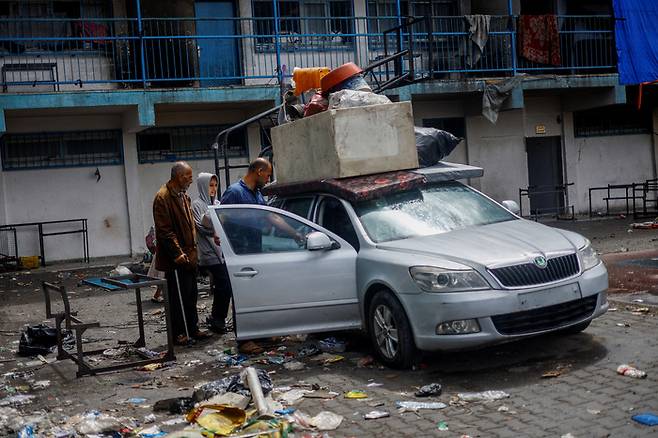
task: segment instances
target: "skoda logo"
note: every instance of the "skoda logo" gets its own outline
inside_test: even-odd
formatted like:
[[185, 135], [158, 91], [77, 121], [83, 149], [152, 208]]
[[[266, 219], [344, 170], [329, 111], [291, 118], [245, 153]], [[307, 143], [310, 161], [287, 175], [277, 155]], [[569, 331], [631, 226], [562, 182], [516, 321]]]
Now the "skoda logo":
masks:
[[533, 262], [538, 268], [545, 269], [547, 266], [547, 261], [545, 257], [543, 256], [538, 256], [534, 258]]

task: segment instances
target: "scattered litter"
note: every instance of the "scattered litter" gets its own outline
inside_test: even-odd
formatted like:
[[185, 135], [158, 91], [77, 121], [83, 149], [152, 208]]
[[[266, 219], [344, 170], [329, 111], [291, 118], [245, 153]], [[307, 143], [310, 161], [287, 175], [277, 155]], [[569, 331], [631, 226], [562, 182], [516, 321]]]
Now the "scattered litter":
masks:
[[187, 414], [194, 406], [194, 400], [189, 397], [181, 397], [177, 398], [173, 398], [161, 400], [155, 403], [153, 410], [156, 411], [166, 411], [172, 414]]
[[576, 438], [573, 434], [569, 433], [565, 434], [564, 434], [560, 437], [563, 438]]
[[304, 389], [292, 389], [282, 394], [278, 398], [278, 400], [283, 402], [287, 405], [292, 405], [302, 399], [306, 393], [311, 391]]
[[440, 421], [437, 426], [438, 430], [441, 431], [448, 431], [449, 429], [447, 423], [444, 421]]
[[171, 366], [167, 363], [151, 363], [153, 364], [148, 364], [144, 366], [136, 368], [139, 371], [153, 371]]
[[[252, 396], [241, 374], [236, 374], [211, 382], [205, 384], [195, 391], [193, 396], [196, 401], [206, 400], [216, 395], [219, 395], [228, 392], [238, 393], [247, 396]], [[273, 388], [271, 379], [265, 370], [257, 370], [257, 373], [264, 395], [267, 395]]]
[[322, 411], [315, 416], [311, 418], [310, 424], [316, 428], [321, 431], [334, 430], [338, 428], [343, 420], [343, 416], [327, 411]]
[[166, 432], [161, 431], [157, 425], [155, 425], [148, 428], [141, 430], [137, 435], [143, 438], [156, 438], [161, 437], [166, 435]]
[[390, 417], [389, 413], [385, 411], [380, 411], [374, 410], [364, 415], [364, 419], [368, 420], [375, 419], [379, 419], [383, 418]]
[[121, 425], [117, 419], [111, 416], [95, 411], [85, 413], [81, 416], [77, 416], [73, 421], [74, 426], [78, 433], [85, 435], [95, 434], [112, 433], [118, 431], [121, 427]]
[[327, 353], [322, 353], [312, 359], [312, 360], [317, 361], [321, 361], [326, 365], [344, 360], [343, 356]]
[[358, 360], [357, 365], [360, 368], [372, 365], [374, 362], [374, 358], [371, 356], [366, 356]]
[[640, 370], [632, 366], [625, 364], [621, 364], [617, 369], [617, 373], [621, 375], [627, 376], [629, 377], [642, 379], [647, 377], [646, 372]]
[[381, 401], [371, 401], [373, 402], [368, 402], [367, 405], [374, 408], [375, 407], [379, 407], [384, 406], [385, 403]]
[[500, 406], [497, 410], [498, 412], [502, 412], [511, 414], [515, 414], [518, 412], [511, 410], [508, 406], [502, 405], [504, 406]]
[[644, 303], [644, 300], [642, 299], [633, 299], [633, 302], [640, 303]]
[[484, 401], [486, 402], [498, 400], [505, 398], [509, 398], [511, 396], [509, 394], [503, 391], [495, 391], [491, 390], [489, 391], [478, 392], [468, 393], [459, 393], [458, 395], [459, 399], [467, 402], [471, 402]]
[[[197, 424], [210, 433], [224, 436], [232, 433], [237, 428], [243, 425], [246, 420], [246, 414], [244, 410], [235, 407], [220, 405], [205, 405], [194, 409], [188, 413], [186, 418], [188, 422]], [[202, 415], [204, 410], [212, 411]]]
[[287, 362], [283, 365], [286, 370], [293, 371], [298, 371], [302, 370], [306, 367], [305, 366], [302, 362], [296, 361], [290, 361], [292, 362]]
[[442, 388], [440, 384], [436, 383], [426, 385], [422, 386], [415, 394], [416, 397], [421, 397], [440, 396], [442, 392]]
[[364, 391], [358, 390], [352, 390], [346, 393], [345, 394], [345, 398], [350, 399], [364, 399], [368, 398], [368, 396]]
[[185, 423], [187, 423], [187, 420], [185, 418], [179, 417], [180, 418], [176, 418], [168, 420], [162, 422], [162, 425], [165, 425], [170, 426]]
[[446, 408], [448, 406], [444, 403], [440, 402], [430, 402], [432, 403], [424, 402], [400, 401], [396, 401], [396, 405], [397, 409], [414, 411], [422, 409], [433, 410]]
[[239, 352], [242, 353], [251, 355], [256, 354], [260, 354], [264, 352], [264, 349], [253, 341], [248, 341], [241, 344], [240, 344], [239, 348]]
[[134, 397], [128, 399], [117, 402], [117, 403], [122, 404], [132, 404], [134, 405], [146, 403], [147, 399], [139, 397]]
[[126, 266], [118, 265], [116, 268], [111, 271], [109, 275], [112, 276], [121, 276], [128, 275], [132, 274], [132, 271], [128, 268]]
[[619, 327], [631, 327], [630, 323], [625, 322], [623, 323], [617, 323], [615, 324]]
[[297, 355], [298, 358], [303, 358], [312, 356], [316, 355], [320, 353], [320, 350], [314, 345], [308, 345], [310, 346], [305, 346], [298, 350]]
[[295, 408], [289, 407], [289, 408], [277, 410], [276, 409], [275, 414], [280, 415], [289, 415], [293, 414], [296, 410]]
[[380, 387], [384, 385], [382, 383], [372, 382], [368, 384], [367, 387]]
[[39, 390], [48, 388], [50, 386], [51, 382], [50, 380], [39, 380], [41, 381], [37, 381], [32, 384], [32, 389], [35, 390]]
[[30, 404], [35, 397], [34, 395], [26, 395], [22, 394], [18, 395], [10, 396], [0, 400], [0, 406], [20, 406]]
[[346, 348], [346, 342], [339, 340], [334, 337], [330, 337], [319, 341], [318, 345], [321, 351], [331, 353], [338, 353], [345, 352]]
[[304, 398], [325, 399], [333, 399], [340, 395], [338, 392], [322, 390], [314, 390], [316, 391], [311, 391], [304, 394]]
[[150, 414], [146, 416], [145, 415], [143, 422], [146, 424], [154, 423], [156, 420], [156, 418], [155, 414]]
[[591, 414], [592, 415], [597, 415], [601, 413], [601, 411], [600, 410], [592, 409], [587, 409], [587, 412]]
[[658, 415], [651, 413], [644, 413], [642, 414], [638, 414], [631, 417], [632, 419], [633, 420], [641, 424], [649, 426], [654, 426], [658, 425]]
[[550, 371], [543, 373], [541, 377], [544, 378], [552, 378], [559, 377], [562, 373], [561, 371], [557, 370], [552, 370], [554, 371]]
[[204, 363], [200, 360], [196, 359], [194, 360], [190, 360], [185, 362], [184, 365], [186, 367], [193, 367], [198, 365], [202, 365]]

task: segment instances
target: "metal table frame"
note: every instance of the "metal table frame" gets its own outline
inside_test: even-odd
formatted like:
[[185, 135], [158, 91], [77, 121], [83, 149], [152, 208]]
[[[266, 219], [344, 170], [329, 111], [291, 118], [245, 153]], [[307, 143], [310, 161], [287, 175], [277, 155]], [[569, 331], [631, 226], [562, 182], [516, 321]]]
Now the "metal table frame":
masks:
[[[167, 351], [162, 357], [154, 358], [145, 357], [140, 360], [126, 361], [116, 365], [95, 367], [85, 360], [86, 356], [101, 354], [105, 349], [83, 351], [82, 342], [82, 335], [88, 328], [101, 328], [100, 322], [85, 323], [77, 317], [77, 312], [71, 311], [70, 302], [65, 288], [44, 281], [42, 285], [45, 297], [47, 318], [54, 318], [57, 337], [57, 360], [70, 359], [78, 365], [77, 377], [118, 370], [143, 366], [156, 363], [162, 363], [175, 360], [173, 338], [171, 326], [170, 303], [165, 280], [138, 274], [131, 274], [123, 276], [102, 278], [105, 282], [120, 287], [125, 290], [134, 290], [136, 299], [139, 333], [139, 337], [132, 345], [138, 348], [146, 346], [141, 295], [141, 288], [152, 286], [163, 286], [163, 290], [167, 331]], [[74, 332], [76, 343], [76, 353], [70, 353], [63, 348], [64, 334], [62, 327], [63, 322], [65, 329]], [[64, 312], [52, 313], [51, 291], [59, 294], [63, 302]]]

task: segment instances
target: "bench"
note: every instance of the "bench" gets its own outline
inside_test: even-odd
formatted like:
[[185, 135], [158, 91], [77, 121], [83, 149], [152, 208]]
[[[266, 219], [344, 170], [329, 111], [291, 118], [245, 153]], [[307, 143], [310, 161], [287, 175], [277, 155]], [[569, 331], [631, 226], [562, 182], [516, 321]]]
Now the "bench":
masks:
[[57, 63], [51, 62], [43, 62], [39, 63], [8, 63], [3, 65], [0, 69], [3, 87], [3, 92], [8, 92], [8, 85], [12, 83], [18, 83], [29, 82], [27, 81], [23, 81], [7, 82], [7, 72], [32, 72], [30, 71], [39, 72], [48, 71], [51, 75], [51, 79], [47, 81], [41, 80], [36, 80], [32, 81], [32, 87], [36, 86], [40, 82], [52, 83], [53, 87], [53, 91], [59, 91], [59, 83]]

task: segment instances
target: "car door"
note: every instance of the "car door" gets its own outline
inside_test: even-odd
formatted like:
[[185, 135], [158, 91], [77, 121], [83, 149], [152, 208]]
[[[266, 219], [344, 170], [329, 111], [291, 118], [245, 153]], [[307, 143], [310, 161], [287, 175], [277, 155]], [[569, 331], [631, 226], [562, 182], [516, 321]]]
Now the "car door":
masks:
[[[325, 229], [301, 217], [273, 207], [253, 205], [228, 205], [214, 207], [211, 217], [215, 230], [220, 237], [233, 292], [236, 334], [240, 340], [299, 333], [305, 333], [357, 328], [361, 326], [356, 286], [356, 252], [345, 240]], [[315, 231], [325, 233], [335, 244], [332, 249], [311, 251], [289, 234], [291, 229], [304, 236]], [[282, 221], [288, 225], [281, 228]]]

